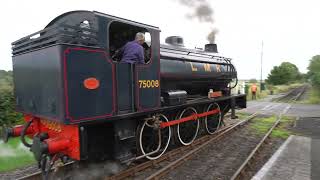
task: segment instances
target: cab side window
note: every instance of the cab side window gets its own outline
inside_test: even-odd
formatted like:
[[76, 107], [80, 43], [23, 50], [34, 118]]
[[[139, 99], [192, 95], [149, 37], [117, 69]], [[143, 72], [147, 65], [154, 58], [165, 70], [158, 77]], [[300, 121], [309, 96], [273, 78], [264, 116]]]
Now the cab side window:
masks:
[[120, 62], [122, 58], [123, 52], [124, 47], [128, 42], [135, 41], [135, 37], [138, 32], [143, 33], [145, 37], [145, 41], [142, 45], [144, 52], [144, 57], [145, 63], [149, 63], [151, 56], [151, 34], [145, 28], [132, 25], [120, 22], [114, 21], [116, 22], [111, 22], [109, 30], [109, 52], [111, 57], [114, 62]]

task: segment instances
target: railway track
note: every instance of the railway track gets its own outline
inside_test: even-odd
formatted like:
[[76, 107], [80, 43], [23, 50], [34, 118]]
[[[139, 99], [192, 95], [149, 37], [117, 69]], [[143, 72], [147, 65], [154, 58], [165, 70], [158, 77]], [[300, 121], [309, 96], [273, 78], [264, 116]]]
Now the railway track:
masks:
[[[284, 110], [278, 115], [276, 120], [272, 126], [264, 136], [261, 140], [251, 152], [244, 162], [242, 164], [233, 175], [231, 178], [231, 180], [245, 179], [248, 175], [246, 172], [252, 168], [252, 163], [253, 165], [259, 155], [259, 153], [265, 144], [275, 128], [280, 124], [282, 116], [290, 109], [291, 105], [292, 104], [288, 104]], [[291, 91], [289, 97], [286, 101], [290, 103], [299, 100], [303, 93], [305, 92], [306, 86], [303, 86], [298, 88]]]
[[[307, 85], [304, 85], [293, 89], [283, 96], [280, 97], [274, 100], [276, 102], [289, 102], [299, 100], [301, 96], [305, 91], [307, 87]], [[292, 98], [294, 97], [298, 97], [296, 99]]]
[[[27, 175], [17, 179], [18, 180], [40, 180], [45, 179], [42, 174], [41, 171], [37, 171], [39, 172], [36, 172], [32, 174]], [[51, 171], [52, 172], [57, 170], [58, 169], [63, 172], [58, 172], [62, 174], [63, 174], [65, 173], [62, 173], [72, 169], [72, 164], [73, 166], [74, 162], [70, 162], [65, 164], [64, 164], [56, 169], [57, 168], [52, 168]]]

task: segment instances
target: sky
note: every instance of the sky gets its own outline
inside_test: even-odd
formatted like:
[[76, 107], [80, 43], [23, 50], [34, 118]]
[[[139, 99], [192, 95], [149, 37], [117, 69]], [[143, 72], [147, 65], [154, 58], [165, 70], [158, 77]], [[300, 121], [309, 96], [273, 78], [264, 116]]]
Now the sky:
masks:
[[[296, 65], [302, 73], [307, 72], [307, 67], [312, 56], [320, 54], [320, 14], [319, 10], [320, 1], [316, 0], [206, 0], [213, 9], [214, 28], [218, 30], [216, 37], [219, 52], [223, 55], [232, 58], [238, 72], [238, 78], [243, 79], [260, 78], [261, 56], [262, 42], [263, 40], [263, 79], [267, 78], [268, 74], [273, 67], [279, 65], [285, 60]], [[167, 36], [178, 35], [183, 37], [187, 48], [202, 47], [207, 43], [207, 34], [211, 31], [212, 25], [200, 22], [196, 18], [190, 19], [188, 15], [192, 14], [192, 8], [182, 5], [180, 0], [137, 0], [133, 1], [127, 0], [56, 0], [52, 1], [40, 0], [12, 0], [0, 2], [0, 69], [12, 70], [11, 47], [11, 42], [42, 29], [55, 17], [65, 12], [75, 10], [94, 10], [151, 25], [158, 26], [161, 30], [160, 38], [162, 43]]]

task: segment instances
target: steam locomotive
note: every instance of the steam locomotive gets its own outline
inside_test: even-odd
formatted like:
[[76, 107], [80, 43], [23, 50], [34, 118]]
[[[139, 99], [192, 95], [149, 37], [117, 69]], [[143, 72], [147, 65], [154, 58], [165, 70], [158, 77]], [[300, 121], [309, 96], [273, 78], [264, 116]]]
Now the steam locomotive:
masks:
[[[183, 47], [183, 38], [175, 36], [167, 37], [166, 44], [160, 45], [159, 39], [160, 31], [158, 27], [136, 22], [94, 11], [73, 11], [62, 14], [50, 22], [44, 29], [16, 41], [12, 43], [14, 86], [14, 91], [16, 102], [16, 110], [24, 115], [26, 124], [4, 129], [4, 136], [5, 142], [11, 137], [20, 136], [24, 145], [30, 148], [42, 169], [46, 169], [47, 160], [67, 159], [82, 160], [110, 159], [125, 162], [143, 158], [152, 159], [158, 159], [169, 147], [190, 145], [197, 137], [200, 129], [209, 134], [213, 133], [222, 126], [224, 115], [231, 109], [246, 107], [246, 98], [244, 94], [231, 95], [231, 82], [237, 79], [237, 73], [229, 58], [218, 56], [216, 44], [206, 44], [205, 50], [189, 49]], [[145, 32], [148, 42], [144, 44], [146, 64], [126, 64], [113, 57], [115, 51], [120, 48], [127, 42], [132, 40], [137, 32]], [[25, 135], [33, 139], [32, 144], [25, 140]]]

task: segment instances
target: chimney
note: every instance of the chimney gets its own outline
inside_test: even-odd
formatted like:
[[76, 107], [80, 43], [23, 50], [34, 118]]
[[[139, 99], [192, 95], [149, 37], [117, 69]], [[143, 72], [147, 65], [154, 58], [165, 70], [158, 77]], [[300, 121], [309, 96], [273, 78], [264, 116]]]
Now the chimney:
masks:
[[208, 52], [214, 53], [218, 53], [217, 46], [217, 44], [211, 43], [207, 44], [205, 44], [205, 51]]
[[178, 46], [183, 47], [184, 45], [183, 38], [180, 36], [170, 36], [165, 39], [165, 43], [175, 46]]

